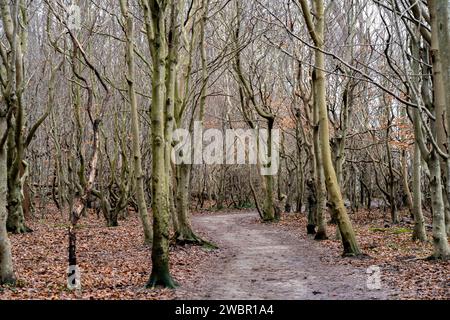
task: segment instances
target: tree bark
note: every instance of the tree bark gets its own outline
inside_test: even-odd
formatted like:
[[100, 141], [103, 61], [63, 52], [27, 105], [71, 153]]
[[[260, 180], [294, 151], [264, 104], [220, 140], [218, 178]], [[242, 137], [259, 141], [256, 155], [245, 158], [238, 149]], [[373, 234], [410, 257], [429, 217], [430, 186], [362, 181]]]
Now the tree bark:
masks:
[[324, 16], [324, 0], [314, 0], [316, 24], [314, 25], [310, 9], [306, 0], [299, 0], [306, 23], [310, 34], [317, 48], [315, 51], [315, 64], [317, 99], [317, 104], [319, 109], [320, 129], [321, 148], [324, 164], [324, 171], [327, 185], [333, 210], [336, 216], [342, 239], [344, 255], [360, 255], [361, 251], [357, 242], [353, 228], [344, 204], [341, 192], [338, 184], [335, 170], [332, 163], [331, 149], [329, 142], [330, 133], [329, 135], [328, 111], [326, 101], [325, 59], [323, 51], [324, 47], [324, 29], [325, 25]]
[[136, 96], [135, 89], [135, 73], [134, 50], [134, 27], [133, 18], [129, 12], [128, 0], [121, 0], [121, 10], [126, 23], [125, 33], [126, 39], [126, 57], [128, 70], [127, 79], [131, 113], [132, 136], [133, 147], [132, 145], [133, 154], [134, 176], [136, 187], [136, 196], [139, 215], [142, 223], [144, 236], [144, 242], [148, 244], [152, 242], [153, 236], [145, 197], [144, 180], [144, 176], [142, 168], [142, 156], [140, 148], [140, 131]]
[[[7, 170], [6, 149], [3, 142], [0, 146], [0, 285], [7, 284], [15, 284], [15, 278], [13, 268], [11, 245], [8, 236], [6, 226], [7, 214]], [[7, 133], [7, 121], [5, 112], [2, 109], [2, 113], [0, 116], [0, 138]]]
[[314, 91], [313, 106], [313, 134], [314, 156], [315, 168], [314, 172], [316, 185], [316, 201], [317, 199], [315, 214], [315, 221], [318, 228], [315, 236], [315, 240], [327, 240], [325, 216], [327, 199], [327, 192], [325, 182], [325, 177], [323, 163], [322, 152], [320, 146], [320, 120], [319, 116], [320, 112], [318, 102], [320, 98], [317, 95], [317, 79], [315, 71], [313, 73], [313, 81], [312, 90]]
[[431, 153], [428, 163], [430, 174], [430, 185], [433, 216], [433, 245], [434, 249], [432, 259], [446, 259], [450, 258], [450, 250], [446, 234], [445, 225], [443, 191], [441, 179], [440, 158], [434, 150]]
[[178, 19], [179, 5], [176, 1], [172, 1], [170, 5], [170, 19], [168, 39], [168, 54], [166, 63], [165, 78], [166, 83], [165, 116], [165, 141], [166, 145], [165, 152], [165, 164], [168, 171], [167, 184], [168, 196], [167, 200], [172, 224], [174, 230], [177, 230], [178, 224], [175, 206], [174, 191], [174, 172], [171, 159], [173, 138], [173, 131], [175, 127], [175, 94], [177, 78], [178, 55], [179, 37], [179, 23]]
[[31, 231], [25, 224], [23, 209], [23, 182], [20, 170], [24, 159], [25, 146], [24, 129], [25, 110], [24, 109], [24, 83], [25, 79], [24, 62], [24, 56], [26, 52], [27, 28], [28, 19], [26, 13], [26, 6], [24, 0], [20, 0], [13, 4], [14, 8], [14, 12], [12, 13], [8, 4], [2, 3], [0, 8], [6, 35], [13, 52], [15, 53], [11, 56], [14, 57], [14, 66], [11, 70], [13, 74], [14, 78], [11, 83], [14, 87], [14, 99], [7, 99], [11, 104], [12, 111], [14, 115], [11, 122], [11, 128], [9, 128], [9, 132], [7, 148], [8, 166], [8, 193], [7, 197], [8, 205], [8, 214], [7, 227], [8, 231], [15, 233], [25, 233]]
[[[412, 238], [413, 240], [426, 241], [427, 239], [422, 208], [422, 203], [421, 180], [421, 156], [419, 147], [416, 141], [414, 151], [413, 177], [413, 204], [412, 211], [414, 218], [415, 224]], [[420, 111], [416, 110], [413, 112], [417, 113]], [[421, 115], [416, 115], [413, 117], [420, 116]]]
[[[450, 127], [450, 110], [449, 106], [450, 100], [450, 59], [449, 55], [450, 49], [450, 1], [436, 1], [436, 18], [439, 47], [440, 58], [441, 62], [443, 83], [444, 83], [446, 112], [446, 117], [447, 131]], [[447, 170], [446, 183], [445, 187], [447, 192], [446, 197], [446, 202], [447, 206], [445, 214], [447, 236], [450, 237], [450, 159], [447, 159], [447, 164], [446, 168]], [[450, 135], [447, 133], [447, 147], [450, 146]]]
[[143, 8], [148, 41], [153, 64], [152, 87], [152, 104], [150, 112], [152, 127], [151, 137], [152, 145], [152, 201], [153, 225], [152, 270], [146, 287], [153, 288], [159, 285], [170, 288], [174, 288], [176, 284], [171, 275], [169, 269], [169, 222], [170, 216], [168, 205], [168, 198], [169, 194], [167, 178], [168, 180], [169, 170], [166, 165], [165, 156], [166, 152], [165, 125], [165, 99], [166, 95], [165, 78], [165, 73], [167, 53], [166, 28], [165, 29], [168, 1], [146, 0], [141, 1]]
[[[413, 240], [426, 241], [427, 237], [424, 222], [424, 218], [422, 210], [421, 173], [422, 175], [422, 155], [420, 147], [420, 144], [424, 145], [420, 110], [416, 108], [413, 111], [413, 118], [414, 136], [415, 140], [414, 147], [413, 172], [413, 192], [412, 196], [413, 200], [412, 212], [414, 217], [415, 224], [413, 234], [412, 236]], [[412, 63], [412, 69], [415, 74], [419, 75], [421, 70], [418, 62], [420, 54], [418, 43], [412, 39], [411, 44], [411, 49], [412, 53], [415, 58]], [[417, 98], [413, 96], [413, 101], [416, 102]], [[415, 82], [418, 82], [416, 77]]]
[[[443, 118], [446, 106], [446, 95], [442, 69], [441, 54], [438, 35], [439, 25], [437, 18], [437, 0], [429, 0], [428, 5], [430, 13], [431, 35], [431, 56], [433, 75], [433, 86], [434, 108], [436, 121], [433, 121], [432, 127], [433, 133], [437, 138], [438, 147], [445, 151], [445, 144], [447, 141], [446, 132], [444, 126]], [[447, 259], [450, 257], [450, 250], [447, 237], [445, 218], [445, 213], [441, 175], [441, 166], [444, 161], [438, 156], [437, 152], [434, 148], [431, 153], [429, 162], [430, 176], [430, 185], [432, 197], [433, 215], [433, 230], [434, 258]]]

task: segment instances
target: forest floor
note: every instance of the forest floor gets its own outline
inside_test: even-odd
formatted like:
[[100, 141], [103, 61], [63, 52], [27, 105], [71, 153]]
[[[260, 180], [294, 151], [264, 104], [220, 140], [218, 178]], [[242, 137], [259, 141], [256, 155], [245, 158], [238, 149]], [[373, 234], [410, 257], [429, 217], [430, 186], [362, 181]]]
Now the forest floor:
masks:
[[[10, 235], [13, 253], [13, 260], [18, 282], [16, 288], [0, 287], [0, 300], [11, 299], [137, 299], [141, 300], [174, 299], [175, 290], [161, 289], [150, 290], [145, 288], [151, 269], [151, 248], [143, 243], [141, 223], [137, 215], [133, 212], [124, 220], [119, 220], [119, 227], [107, 228], [102, 217], [98, 218], [91, 213], [79, 220], [77, 232], [77, 260], [81, 273], [82, 290], [73, 292], [66, 289], [66, 276], [68, 256], [67, 221], [53, 208], [48, 208], [46, 212], [45, 218], [29, 219], [28, 224], [34, 231], [28, 234]], [[192, 280], [198, 265], [209, 257], [218, 254], [195, 246], [170, 247], [170, 268], [175, 279], [182, 285]]]
[[[0, 299], [233, 299], [450, 299], [450, 263], [422, 260], [431, 253], [431, 243], [420, 244], [411, 242], [410, 225], [385, 226], [384, 217], [379, 213], [351, 215], [361, 248], [369, 256], [363, 259], [342, 258], [340, 241], [331, 239], [319, 243], [306, 234], [306, 219], [304, 214], [284, 214], [281, 222], [272, 224], [261, 223], [256, 213], [249, 211], [239, 211], [195, 214], [193, 218], [194, 228], [205, 238], [217, 244], [220, 249], [213, 251], [193, 246], [171, 247], [171, 272], [181, 287], [176, 290], [159, 289], [149, 290], [145, 288], [151, 268], [150, 248], [143, 244], [139, 219], [133, 212], [115, 228], [105, 228], [103, 219], [90, 214], [79, 222], [77, 253], [81, 272], [82, 292], [71, 292], [66, 289], [67, 245], [67, 222], [55, 210], [48, 209], [45, 218], [29, 219], [29, 225], [35, 232], [21, 235], [10, 235], [18, 283], [14, 288], [0, 287]], [[368, 290], [367, 285], [367, 268], [374, 265], [381, 268], [381, 290]], [[334, 235], [334, 226], [328, 226], [328, 235]]]
[[244, 299], [259, 300], [263, 299], [280, 300], [347, 299], [361, 299], [365, 300], [389, 298], [391, 290], [385, 287], [380, 290], [369, 290], [366, 286], [367, 276], [365, 268], [360, 267], [331, 264], [322, 259], [325, 255], [326, 248], [321, 246], [318, 242], [300, 239], [290, 232], [282, 232], [277, 224], [267, 224], [259, 223], [257, 213], [252, 213], [242, 213], [198, 216], [194, 218], [194, 224], [208, 239], [213, 241], [223, 249], [222, 253], [208, 272], [201, 272], [204, 276], [194, 286], [187, 286], [178, 291], [178, 297], [182, 299]]
[[[202, 230], [205, 237], [218, 243], [223, 253], [207, 264], [195, 286], [179, 291], [178, 297], [184, 299], [386, 299], [450, 299], [450, 261], [427, 261], [432, 252], [431, 241], [424, 243], [411, 241], [412, 229], [412, 222], [405, 218], [399, 225], [390, 225], [386, 221], [386, 216], [380, 209], [371, 212], [363, 211], [351, 215], [358, 241], [366, 257], [360, 258], [343, 258], [341, 242], [335, 239], [335, 227], [331, 225], [327, 226], [328, 240], [318, 242], [306, 234], [307, 219], [304, 214], [284, 214], [280, 223], [272, 224], [261, 223], [256, 213], [207, 215], [195, 217], [194, 224], [198, 230]], [[381, 290], [371, 290], [367, 289], [368, 268], [379, 267], [381, 280]]]

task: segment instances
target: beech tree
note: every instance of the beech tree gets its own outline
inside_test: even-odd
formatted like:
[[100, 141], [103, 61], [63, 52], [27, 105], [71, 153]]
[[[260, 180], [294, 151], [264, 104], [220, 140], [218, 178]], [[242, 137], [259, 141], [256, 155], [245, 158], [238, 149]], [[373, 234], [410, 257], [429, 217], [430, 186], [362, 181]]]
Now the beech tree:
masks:
[[127, 79], [129, 100], [131, 112], [133, 143], [134, 173], [136, 188], [138, 210], [142, 221], [144, 233], [144, 241], [147, 243], [151, 243], [153, 235], [148, 215], [145, 193], [143, 172], [142, 167], [142, 158], [140, 146], [140, 127], [139, 123], [137, 102], [135, 90], [135, 82], [134, 33], [134, 22], [132, 17], [129, 12], [128, 0], [122, 0], [120, 2], [122, 14], [124, 18], [124, 26], [126, 41], [126, 57], [128, 69]]
[[314, 102], [319, 114], [319, 128], [325, 178], [330, 196], [330, 200], [332, 204], [332, 210], [335, 212], [338, 225], [341, 233], [344, 250], [344, 255], [358, 255], [361, 253], [349, 218], [344, 205], [335, 170], [332, 163], [331, 149], [329, 143], [330, 136], [329, 131], [328, 114], [326, 100], [326, 91], [325, 74], [323, 70], [325, 69], [325, 55], [323, 51], [324, 47], [325, 29], [324, 4], [323, 0], [314, 0], [315, 23], [311, 13], [311, 9], [306, 0], [299, 0], [308, 30], [315, 47], [315, 68], [313, 77], [314, 85]]
[[168, 80], [166, 87], [166, 62], [168, 51], [168, 46], [166, 30], [166, 20], [170, 13], [175, 7], [170, 5], [169, 1], [143, 0], [141, 2], [144, 11], [145, 25], [153, 65], [152, 84], [152, 103], [150, 113], [152, 128], [152, 197], [153, 227], [154, 234], [152, 248], [152, 271], [147, 286], [152, 288], [159, 284], [169, 288], [177, 286], [170, 274], [169, 267], [169, 221], [170, 217], [169, 198], [169, 176], [170, 171], [166, 157], [171, 141], [168, 141], [166, 126], [172, 126], [173, 117], [166, 117], [167, 111], [165, 102], [167, 93], [172, 91], [173, 82]]
[[[450, 253], [450, 122], [449, 1], [383, 0], [256, 0], [250, 1], [208, 0], [73, 0], [0, 0], [0, 284], [12, 284], [21, 276], [14, 273], [11, 243], [33, 236], [30, 227], [53, 218], [66, 229], [69, 266], [77, 265], [84, 256], [76, 251], [85, 221], [109, 229], [137, 220], [136, 230], [142, 233], [141, 246], [151, 251], [151, 269], [147, 288], [178, 286], [169, 269], [172, 249], [187, 246], [217, 247], [197, 232], [191, 216], [204, 211], [248, 210], [259, 223], [271, 223], [271, 228], [295, 218], [303, 224], [303, 231], [316, 240], [340, 240], [344, 257], [363, 255], [357, 236], [362, 217], [383, 227], [409, 230], [412, 240], [429, 249], [430, 259], [448, 260]], [[261, 174], [275, 163], [260, 160], [239, 165], [225, 157], [230, 151], [223, 142], [217, 162], [207, 163], [204, 152], [217, 137], [198, 135], [201, 128], [225, 137], [233, 130], [235, 140], [247, 140], [239, 132], [252, 129], [258, 138], [268, 132], [268, 145], [257, 142], [254, 152], [269, 160], [279, 155], [280, 162], [275, 174]], [[247, 141], [232, 146], [233, 161], [236, 149], [250, 159]], [[280, 144], [269, 143], [280, 133]], [[189, 136], [181, 138], [177, 129], [182, 129]]]

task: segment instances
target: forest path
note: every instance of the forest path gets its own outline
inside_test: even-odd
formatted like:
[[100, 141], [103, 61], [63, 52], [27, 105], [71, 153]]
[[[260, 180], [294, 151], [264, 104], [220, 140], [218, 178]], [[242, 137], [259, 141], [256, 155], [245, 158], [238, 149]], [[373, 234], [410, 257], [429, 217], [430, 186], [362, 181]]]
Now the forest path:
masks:
[[205, 270], [201, 270], [201, 278], [194, 284], [188, 285], [178, 291], [178, 298], [183, 299], [252, 299], [256, 300], [269, 299], [280, 300], [355, 299], [367, 300], [372, 299], [385, 299], [389, 298], [388, 290], [369, 290], [366, 286], [367, 275], [365, 269], [355, 268], [351, 266], [331, 265], [321, 260], [321, 251], [320, 244], [313, 241], [299, 239], [287, 232], [281, 231], [277, 225], [255, 223], [257, 212], [200, 216], [193, 217], [193, 222], [195, 229], [206, 235], [207, 239], [217, 243], [224, 251], [214, 263]]

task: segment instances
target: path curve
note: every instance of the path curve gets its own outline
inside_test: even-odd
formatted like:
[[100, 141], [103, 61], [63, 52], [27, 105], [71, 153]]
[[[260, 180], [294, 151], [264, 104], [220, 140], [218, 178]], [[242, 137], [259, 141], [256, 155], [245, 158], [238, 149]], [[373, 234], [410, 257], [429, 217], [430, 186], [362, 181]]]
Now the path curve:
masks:
[[360, 299], [365, 300], [389, 298], [388, 290], [369, 290], [366, 285], [367, 277], [366, 270], [349, 266], [334, 265], [321, 261], [321, 251], [320, 244], [313, 241], [299, 239], [288, 233], [281, 230], [275, 225], [255, 223], [258, 214], [252, 213], [227, 214], [196, 216], [192, 219], [195, 230], [200, 230], [208, 239], [216, 243], [225, 250], [225, 254], [221, 255], [207, 271], [203, 272], [198, 282], [180, 290], [179, 297], [183, 299], [206, 299], [221, 300], [225, 299], [264, 300], [304, 300], [329, 299], [338, 300]]

